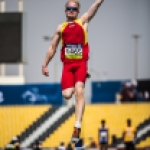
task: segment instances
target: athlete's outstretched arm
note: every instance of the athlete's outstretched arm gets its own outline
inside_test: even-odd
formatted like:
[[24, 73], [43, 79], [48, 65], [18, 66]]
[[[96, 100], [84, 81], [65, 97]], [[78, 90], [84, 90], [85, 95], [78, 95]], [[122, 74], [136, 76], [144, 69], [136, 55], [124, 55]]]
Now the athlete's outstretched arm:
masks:
[[93, 18], [98, 9], [101, 5], [104, 0], [96, 0], [93, 4], [85, 14], [81, 16], [81, 19], [83, 23], [88, 22]]
[[49, 76], [49, 73], [47, 67], [50, 61], [53, 57], [56, 52], [56, 50], [60, 40], [60, 26], [58, 26], [55, 32], [51, 43], [49, 47], [46, 55], [45, 60], [42, 66], [42, 71], [43, 75]]

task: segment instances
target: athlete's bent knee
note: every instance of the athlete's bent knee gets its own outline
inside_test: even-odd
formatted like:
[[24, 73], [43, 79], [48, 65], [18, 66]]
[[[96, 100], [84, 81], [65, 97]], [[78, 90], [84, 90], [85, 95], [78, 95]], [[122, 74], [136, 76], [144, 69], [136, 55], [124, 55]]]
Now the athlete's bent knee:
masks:
[[74, 90], [72, 89], [68, 89], [63, 91], [62, 92], [63, 97], [67, 100], [71, 98]]
[[71, 98], [72, 96], [72, 94], [65, 93], [61, 94], [63, 95], [63, 97], [67, 100]]

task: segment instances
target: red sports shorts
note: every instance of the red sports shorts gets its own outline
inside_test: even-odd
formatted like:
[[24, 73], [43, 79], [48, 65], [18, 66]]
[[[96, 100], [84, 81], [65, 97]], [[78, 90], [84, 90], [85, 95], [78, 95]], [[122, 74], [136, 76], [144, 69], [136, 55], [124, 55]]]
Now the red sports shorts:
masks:
[[85, 83], [87, 72], [87, 62], [85, 61], [81, 61], [83, 62], [73, 62], [65, 63], [63, 64], [62, 77], [61, 81], [62, 85], [62, 90], [69, 88], [74, 87], [76, 82], [80, 82], [78, 81]]

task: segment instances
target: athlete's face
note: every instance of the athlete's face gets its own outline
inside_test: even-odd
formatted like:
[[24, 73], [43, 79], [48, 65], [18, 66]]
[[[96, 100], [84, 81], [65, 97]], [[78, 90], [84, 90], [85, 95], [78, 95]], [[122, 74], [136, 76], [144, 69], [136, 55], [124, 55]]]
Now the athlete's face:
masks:
[[79, 8], [78, 5], [74, 2], [69, 2], [66, 7], [65, 13], [66, 11], [66, 17], [70, 20], [75, 20], [77, 17], [79, 12]]

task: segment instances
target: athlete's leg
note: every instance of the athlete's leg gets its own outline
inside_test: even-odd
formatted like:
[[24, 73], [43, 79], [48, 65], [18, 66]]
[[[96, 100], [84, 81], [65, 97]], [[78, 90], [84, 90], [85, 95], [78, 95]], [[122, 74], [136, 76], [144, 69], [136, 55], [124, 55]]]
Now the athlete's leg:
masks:
[[75, 90], [76, 104], [75, 108], [76, 112], [75, 111], [76, 115], [76, 121], [81, 123], [83, 114], [84, 113], [85, 103], [84, 92], [85, 82], [87, 75], [87, 62], [82, 62], [80, 66], [78, 68], [75, 75]]
[[73, 132], [71, 141], [74, 143], [76, 143], [80, 140], [81, 124], [84, 111], [85, 107], [84, 91], [84, 83], [79, 81], [79, 83], [78, 81], [75, 85], [75, 99], [76, 97], [75, 106], [75, 123], [74, 130]]
[[108, 146], [109, 145], [105, 144], [104, 145], [103, 149], [106, 150], [107, 150]]
[[[84, 83], [82, 82], [77, 82], [75, 85], [75, 94], [76, 100], [75, 107], [76, 113], [75, 111], [76, 118], [76, 122], [77, 122], [81, 123], [83, 114], [84, 113], [85, 105], [84, 90]], [[79, 127], [81, 127], [80, 125]]]
[[75, 104], [75, 121], [76, 119], [74, 131], [72, 137], [72, 142], [78, 142], [80, 139], [81, 123], [85, 107], [85, 106], [84, 89], [86, 77], [87, 69], [86, 62], [82, 62], [77, 68], [77, 70], [75, 72], [75, 95], [76, 99]]

